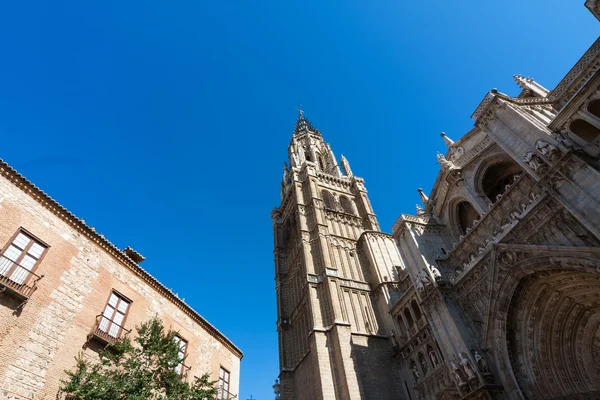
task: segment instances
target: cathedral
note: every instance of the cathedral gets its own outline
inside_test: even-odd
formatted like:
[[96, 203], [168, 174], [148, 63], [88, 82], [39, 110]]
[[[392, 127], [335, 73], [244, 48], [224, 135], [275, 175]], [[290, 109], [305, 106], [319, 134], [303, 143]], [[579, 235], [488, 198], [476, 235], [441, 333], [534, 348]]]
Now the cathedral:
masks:
[[[529, 77], [514, 76], [521, 92], [514, 98], [493, 88], [473, 112], [474, 128], [455, 141], [441, 133], [448, 152], [436, 155], [441, 168], [429, 195], [419, 189], [421, 201], [414, 215], [400, 214], [390, 234], [381, 231], [362, 179], [355, 175], [344, 156], [338, 160], [320, 132], [300, 113], [289, 146], [281, 184], [281, 205], [272, 211], [281, 381], [275, 385], [283, 400], [542, 399], [600, 399], [600, 42], [599, 38], [552, 91]], [[600, 1], [588, 0], [585, 5], [600, 18]]]

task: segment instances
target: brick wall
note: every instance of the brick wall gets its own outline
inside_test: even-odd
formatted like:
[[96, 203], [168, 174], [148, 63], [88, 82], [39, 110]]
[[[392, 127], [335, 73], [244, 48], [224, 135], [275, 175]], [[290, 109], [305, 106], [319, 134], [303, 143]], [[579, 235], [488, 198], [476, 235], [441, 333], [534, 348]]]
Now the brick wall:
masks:
[[0, 294], [0, 399], [55, 399], [65, 369], [71, 369], [79, 352], [91, 357], [98, 356], [93, 346], [85, 346], [87, 337], [94, 325], [96, 316], [101, 313], [112, 290], [116, 290], [132, 300], [125, 327], [131, 329], [157, 314], [164, 322], [165, 326], [179, 332], [188, 342], [187, 364], [191, 366], [189, 377], [209, 372], [216, 381], [221, 366], [231, 371], [230, 391], [237, 395], [239, 384], [240, 354], [227, 345], [227, 340], [208, 330], [175, 301], [164, 295], [150, 282], [124, 263], [119, 261], [86, 235], [56, 215], [4, 177], [0, 177], [0, 246], [5, 246], [21, 226], [50, 246], [35, 273], [44, 276], [37, 284], [38, 288], [23, 307], [18, 308], [20, 302], [7, 292]]

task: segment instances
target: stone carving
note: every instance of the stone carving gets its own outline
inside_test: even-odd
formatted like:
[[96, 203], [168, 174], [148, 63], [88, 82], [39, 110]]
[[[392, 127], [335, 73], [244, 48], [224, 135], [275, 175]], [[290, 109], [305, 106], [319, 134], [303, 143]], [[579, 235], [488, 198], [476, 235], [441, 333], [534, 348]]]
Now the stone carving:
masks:
[[424, 214], [424, 210], [423, 209], [420, 205], [416, 204], [416, 213], [417, 215], [421, 215]]
[[396, 347], [398, 346], [398, 342], [396, 338], [396, 336], [394, 330], [391, 330], [390, 333], [390, 340], [392, 344], [392, 347]]
[[464, 373], [462, 369], [462, 367], [458, 359], [457, 359], [455, 355], [451, 361], [451, 363], [452, 375], [458, 387], [461, 388], [467, 385]]
[[425, 269], [423, 269], [418, 273], [415, 285], [416, 289], [421, 292], [425, 290], [432, 285], [431, 279], [429, 275]]
[[436, 282], [442, 282], [443, 280], [443, 278], [439, 270], [439, 269], [434, 266], [430, 266], [431, 272]]
[[536, 150], [546, 157], [551, 161], [555, 161], [558, 157], [559, 156], [559, 152], [557, 147], [545, 141], [539, 140], [536, 143]]
[[459, 353], [460, 362], [469, 382], [470, 381], [477, 379], [477, 377], [472, 365], [469, 359], [468, 359], [464, 353]]
[[421, 378], [421, 374], [415, 362], [413, 361], [410, 363], [412, 364], [411, 369], [411, 371], [415, 380], [416, 381], [417, 381]]
[[435, 352], [432, 347], [431, 349], [430, 347], [428, 355], [432, 365], [435, 368], [439, 363], [439, 361]]
[[443, 154], [439, 153], [437, 153], [437, 159], [439, 164], [443, 166], [441, 167], [444, 169], [448, 169], [455, 168], [454, 164], [450, 161], [445, 158]]
[[464, 148], [459, 146], [460, 147], [454, 147], [450, 149], [450, 153], [449, 157], [450, 161], [454, 162], [455, 161], [462, 157], [464, 154]]
[[527, 165], [534, 171], [540, 175], [542, 175], [547, 172], [547, 168], [545, 164], [539, 156], [539, 155], [533, 152], [528, 152], [523, 156], [522, 161]]
[[490, 374], [490, 371], [486, 361], [479, 353], [480, 352], [476, 351], [474, 353], [474, 358], [478, 369], [483, 375]]

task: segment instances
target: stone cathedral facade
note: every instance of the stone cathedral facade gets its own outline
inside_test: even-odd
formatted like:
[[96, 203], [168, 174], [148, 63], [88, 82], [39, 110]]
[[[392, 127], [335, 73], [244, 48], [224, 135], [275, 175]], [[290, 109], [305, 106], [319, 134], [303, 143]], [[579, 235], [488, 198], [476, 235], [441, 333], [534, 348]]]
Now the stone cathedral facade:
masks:
[[[442, 133], [448, 153], [436, 155], [441, 168], [430, 195], [419, 189], [422, 202], [415, 215], [402, 214], [396, 221], [391, 235], [381, 232], [362, 179], [354, 175], [347, 160], [342, 155], [340, 165], [319, 131], [301, 115], [293, 133], [281, 187], [281, 205], [272, 212], [275, 247], [275, 264], [280, 362], [280, 391], [282, 400], [496, 399], [600, 399], [600, 39], [596, 41], [552, 91], [530, 78], [514, 76], [522, 92], [513, 98], [494, 89], [487, 93], [472, 115], [475, 127], [455, 142]], [[596, 1], [585, 3], [598, 16]]]

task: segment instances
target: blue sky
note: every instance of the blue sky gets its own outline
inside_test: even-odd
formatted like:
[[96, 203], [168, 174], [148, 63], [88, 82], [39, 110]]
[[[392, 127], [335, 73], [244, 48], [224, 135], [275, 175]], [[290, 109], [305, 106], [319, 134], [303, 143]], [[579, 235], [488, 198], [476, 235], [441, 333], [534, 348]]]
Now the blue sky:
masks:
[[598, 23], [579, 1], [537, 0], [323, 1], [313, 0], [213, 1], [56, 1], [48, 2], [24, 1], [3, 2], [0, 6], [0, 33], [2, 48], [0, 107], [1, 157], [120, 247], [131, 246], [147, 257], [144, 267], [175, 291], [244, 350], [240, 398], [272, 399], [272, 384], [278, 373], [275, 296], [270, 210], [278, 205], [281, 170], [296, 117], [296, 104], [302, 103], [307, 117], [319, 128], [337, 155], [343, 154], [350, 160], [354, 173], [364, 177], [383, 230], [388, 230], [401, 212], [413, 213], [420, 186], [429, 191], [437, 173], [435, 153], [445, 149], [439, 134], [442, 130], [455, 140], [473, 127], [469, 116], [488, 90], [495, 87], [508, 94], [518, 93], [512, 74], [528, 75], [551, 89], [596, 39]]

